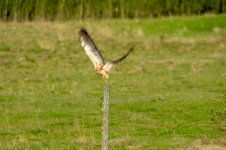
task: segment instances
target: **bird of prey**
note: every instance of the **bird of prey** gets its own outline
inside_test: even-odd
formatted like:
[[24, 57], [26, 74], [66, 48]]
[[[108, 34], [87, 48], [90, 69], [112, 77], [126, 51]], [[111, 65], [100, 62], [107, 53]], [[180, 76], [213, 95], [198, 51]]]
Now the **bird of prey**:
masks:
[[125, 59], [133, 49], [134, 48], [130, 48], [128, 52], [124, 55], [118, 59], [114, 61], [110, 60], [105, 63], [105, 62], [100, 52], [92, 39], [88, 33], [84, 28], [81, 28], [79, 32], [79, 38], [81, 45], [88, 56], [92, 62], [94, 66], [96, 73], [101, 76], [105, 79], [107, 79], [109, 78], [108, 73], [112, 70], [113, 66]]

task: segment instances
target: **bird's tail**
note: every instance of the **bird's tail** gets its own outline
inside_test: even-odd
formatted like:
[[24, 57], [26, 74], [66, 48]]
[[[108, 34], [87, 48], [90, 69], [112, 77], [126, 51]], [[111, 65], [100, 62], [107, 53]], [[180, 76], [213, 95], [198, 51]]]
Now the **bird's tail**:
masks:
[[111, 61], [115, 64], [116, 64], [120, 62], [126, 58], [134, 49], [134, 47], [131, 47], [125, 55], [124, 55], [120, 58], [114, 61]]

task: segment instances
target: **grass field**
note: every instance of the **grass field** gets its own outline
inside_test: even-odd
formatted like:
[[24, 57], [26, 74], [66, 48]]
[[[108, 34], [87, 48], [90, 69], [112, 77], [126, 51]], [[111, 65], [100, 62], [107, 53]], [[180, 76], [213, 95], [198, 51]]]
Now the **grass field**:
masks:
[[108, 83], [110, 87], [110, 116], [109, 139], [109, 149], [151, 149], [163, 150], [204, 149], [208, 147], [223, 148], [226, 144], [225, 138], [226, 94], [226, 16], [204, 16], [200, 17], [178, 17], [144, 20], [97, 20], [58, 22], [31, 22], [17, 23], [13, 22], [7, 23], [0, 22], [0, 149], [101, 149], [102, 108], [103, 80], [95, 74], [92, 64], [82, 49], [78, 40], [78, 32], [80, 25], [87, 28], [105, 58], [113, 59], [125, 53], [131, 46], [135, 46], [135, 51], [110, 74], [110, 79]]

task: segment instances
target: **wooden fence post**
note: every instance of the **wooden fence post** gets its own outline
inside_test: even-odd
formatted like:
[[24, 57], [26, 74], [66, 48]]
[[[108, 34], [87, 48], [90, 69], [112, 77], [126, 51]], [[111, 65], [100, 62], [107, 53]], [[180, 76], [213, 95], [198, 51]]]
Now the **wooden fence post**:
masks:
[[108, 150], [108, 116], [109, 100], [109, 87], [105, 85], [104, 88], [104, 92], [103, 107], [103, 119], [102, 134], [102, 150]]

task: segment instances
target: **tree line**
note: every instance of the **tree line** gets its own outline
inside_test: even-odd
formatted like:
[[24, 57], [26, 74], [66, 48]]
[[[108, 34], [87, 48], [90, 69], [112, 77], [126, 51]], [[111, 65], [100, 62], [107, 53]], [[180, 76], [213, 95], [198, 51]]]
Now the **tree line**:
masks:
[[212, 13], [217, 14], [222, 13], [226, 13], [226, 0], [0, 0], [0, 20], [5, 21], [19, 21], [46, 20], [67, 20], [71, 19], [100, 18], [142, 18], [155, 17], [177, 15], [198, 15], [208, 13]]

